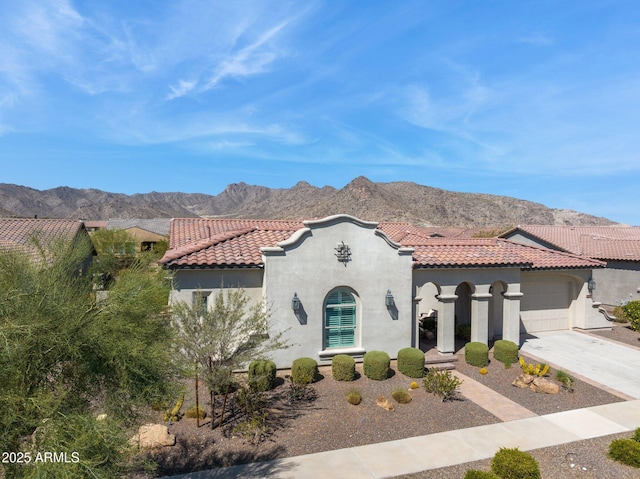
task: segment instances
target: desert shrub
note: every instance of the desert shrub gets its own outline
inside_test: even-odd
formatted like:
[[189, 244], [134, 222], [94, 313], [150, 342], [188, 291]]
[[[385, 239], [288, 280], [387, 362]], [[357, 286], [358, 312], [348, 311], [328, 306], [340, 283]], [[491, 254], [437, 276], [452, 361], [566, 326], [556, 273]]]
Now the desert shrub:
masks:
[[636, 428], [634, 432], [634, 435], [632, 439], [638, 442], [640, 442], [640, 428]]
[[441, 397], [443, 402], [454, 399], [460, 385], [462, 384], [462, 380], [454, 376], [448, 371], [441, 371], [435, 370], [433, 371], [428, 371], [423, 380], [423, 385], [426, 391], [433, 394]]
[[203, 420], [206, 416], [206, 411], [201, 407], [196, 408], [196, 406], [193, 406], [187, 410], [185, 414], [185, 417], [190, 418], [194, 418], [198, 417]]
[[406, 389], [399, 387], [400, 388], [395, 388], [392, 392], [392, 396], [396, 402], [400, 403], [401, 404], [407, 404], [412, 401], [412, 397], [411, 395]]
[[502, 479], [538, 479], [541, 477], [538, 464], [534, 457], [527, 453], [516, 448], [500, 448], [491, 461], [491, 471]]
[[467, 364], [478, 367], [486, 367], [489, 363], [489, 358], [488, 353], [489, 349], [487, 345], [483, 343], [477, 342], [470, 342], [465, 345], [465, 360]]
[[335, 380], [340, 381], [353, 381], [355, 378], [355, 360], [350, 356], [341, 354], [333, 357], [332, 362], [332, 375]]
[[480, 369], [479, 372], [481, 375], [485, 375], [488, 374], [488, 369], [485, 367], [484, 367]]
[[637, 301], [632, 301], [623, 306], [623, 310], [626, 318], [630, 323], [629, 327], [635, 331], [640, 331], [640, 300], [635, 300]]
[[418, 382], [414, 381], [413, 380], [410, 384], [410, 389], [414, 390], [419, 388], [419, 386]]
[[491, 472], [484, 471], [480, 470], [471, 469], [467, 470], [464, 476], [464, 479], [501, 479], [497, 475]]
[[363, 371], [366, 377], [375, 380], [384, 380], [389, 376], [390, 364], [390, 357], [386, 352], [380, 351], [370, 351], [365, 354], [363, 360]]
[[346, 396], [346, 399], [348, 403], [354, 405], [358, 405], [361, 403], [362, 399], [362, 393], [358, 390], [353, 389], [348, 392]]
[[424, 374], [424, 367], [425, 359], [424, 352], [417, 348], [410, 347], [399, 350], [397, 358], [397, 364], [398, 370], [406, 376], [413, 378], [422, 378]]
[[267, 421], [268, 417], [267, 412], [250, 416], [240, 422], [233, 428], [233, 432], [243, 437], [244, 439], [252, 444], [256, 445], [263, 441], [268, 436], [270, 432]]
[[267, 391], [273, 389], [275, 385], [277, 368], [275, 362], [268, 360], [257, 360], [250, 362], [248, 370], [248, 382], [250, 387], [259, 391]]
[[471, 325], [469, 324], [460, 324], [455, 327], [455, 336], [466, 341], [470, 341], [471, 337]]
[[314, 359], [306, 357], [300, 358], [293, 361], [291, 371], [291, 381], [295, 384], [311, 384], [317, 379], [318, 373], [318, 364]]
[[626, 323], [628, 320], [626, 316], [625, 311], [623, 306], [616, 306], [613, 311], [613, 313], [612, 313], [615, 318], [614, 322], [621, 323]]
[[550, 367], [549, 365], [545, 364], [536, 363], [535, 365], [531, 363], [526, 363], [522, 357], [519, 360], [519, 364], [524, 373], [527, 374], [542, 377], [546, 376], [548, 374]]
[[567, 373], [563, 371], [559, 370], [556, 374], [556, 380], [561, 383], [563, 388], [569, 392], [573, 392], [573, 388], [574, 378]]
[[494, 348], [493, 355], [495, 359], [505, 364], [512, 364], [518, 361], [518, 352], [519, 348], [517, 344], [511, 341], [507, 340], [497, 340], [494, 344]]
[[609, 446], [608, 456], [612, 459], [623, 464], [634, 467], [640, 468], [640, 442], [632, 439], [616, 439], [611, 442]]

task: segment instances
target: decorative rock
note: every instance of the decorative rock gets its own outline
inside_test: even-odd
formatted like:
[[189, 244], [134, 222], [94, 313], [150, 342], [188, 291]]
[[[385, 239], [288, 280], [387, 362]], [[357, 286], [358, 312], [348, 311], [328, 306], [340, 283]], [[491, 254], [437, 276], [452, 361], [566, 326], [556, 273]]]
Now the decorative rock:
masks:
[[159, 424], [145, 424], [139, 428], [138, 434], [132, 437], [129, 441], [130, 444], [142, 448], [152, 448], [168, 446], [173, 446], [176, 442], [176, 438], [174, 434], [169, 434], [166, 426]]
[[525, 389], [530, 387], [534, 380], [534, 376], [523, 373], [522, 373], [513, 381], [512, 385], [516, 386], [517, 387]]
[[377, 398], [376, 403], [379, 406], [383, 408], [388, 411], [394, 411], [395, 409], [392, 403], [382, 395]]
[[552, 394], [558, 394], [559, 390], [559, 386], [552, 382], [540, 377], [536, 377], [530, 385], [530, 389], [537, 393]]

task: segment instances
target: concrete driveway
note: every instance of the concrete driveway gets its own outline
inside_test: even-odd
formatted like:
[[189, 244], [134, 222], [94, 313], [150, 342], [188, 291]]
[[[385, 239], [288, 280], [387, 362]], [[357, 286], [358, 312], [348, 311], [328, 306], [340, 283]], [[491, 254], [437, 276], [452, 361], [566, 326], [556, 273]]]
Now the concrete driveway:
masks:
[[550, 365], [581, 377], [591, 382], [599, 383], [612, 390], [622, 393], [621, 397], [640, 399], [640, 349], [621, 345], [596, 336], [576, 331], [557, 331], [553, 332], [536, 333], [527, 338], [521, 348], [522, 352]]

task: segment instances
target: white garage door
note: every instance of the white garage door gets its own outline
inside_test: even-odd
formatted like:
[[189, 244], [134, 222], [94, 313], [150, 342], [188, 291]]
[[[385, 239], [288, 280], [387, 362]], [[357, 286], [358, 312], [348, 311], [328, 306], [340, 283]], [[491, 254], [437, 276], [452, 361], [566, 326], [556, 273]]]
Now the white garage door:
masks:
[[569, 329], [569, 315], [571, 286], [569, 282], [537, 282], [535, 283], [522, 283], [521, 290], [524, 294], [521, 300], [521, 316], [523, 323], [524, 331], [532, 333], [534, 332], [560, 330]]

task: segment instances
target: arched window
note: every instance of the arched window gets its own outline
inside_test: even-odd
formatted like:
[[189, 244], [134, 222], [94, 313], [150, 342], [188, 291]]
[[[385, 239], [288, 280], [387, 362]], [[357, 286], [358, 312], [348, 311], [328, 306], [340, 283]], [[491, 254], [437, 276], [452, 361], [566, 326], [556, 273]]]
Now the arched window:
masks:
[[324, 331], [325, 343], [325, 348], [342, 348], [355, 346], [356, 336], [356, 300], [353, 294], [346, 289], [341, 288], [333, 291], [327, 296], [325, 311]]

